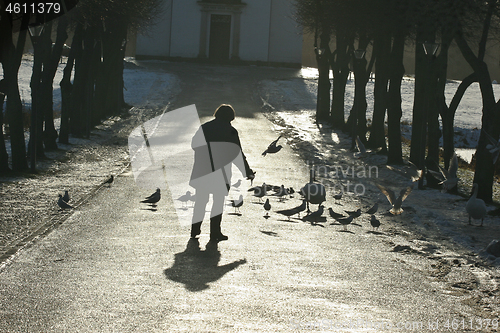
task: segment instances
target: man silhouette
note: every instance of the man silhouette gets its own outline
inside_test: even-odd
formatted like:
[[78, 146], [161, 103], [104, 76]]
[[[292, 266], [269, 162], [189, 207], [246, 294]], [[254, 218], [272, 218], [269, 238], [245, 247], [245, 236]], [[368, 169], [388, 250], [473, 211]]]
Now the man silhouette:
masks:
[[252, 181], [256, 175], [250, 168], [245, 156], [242, 151], [238, 132], [230, 123], [235, 117], [235, 112], [231, 105], [223, 104], [216, 109], [214, 119], [202, 125], [193, 137], [191, 146], [195, 153], [193, 169], [191, 176], [190, 185], [197, 190], [192, 221], [191, 238], [196, 238], [201, 232], [201, 225], [205, 214], [205, 210], [211, 193], [213, 201], [210, 218], [210, 240], [215, 243], [229, 238], [221, 233], [222, 214], [225, 200], [231, 186], [232, 164], [236, 165], [242, 174]]

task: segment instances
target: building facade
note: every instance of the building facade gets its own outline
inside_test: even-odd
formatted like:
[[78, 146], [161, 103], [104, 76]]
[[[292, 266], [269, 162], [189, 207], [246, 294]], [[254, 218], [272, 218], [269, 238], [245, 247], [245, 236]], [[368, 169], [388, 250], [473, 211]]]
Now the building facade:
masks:
[[238, 61], [275, 64], [283, 64], [300, 66], [302, 61], [302, 30], [293, 19], [293, 9], [291, 0], [250, 0], [246, 2], [239, 0], [165, 0], [161, 20], [145, 35], [138, 35], [136, 45], [136, 58], [186, 58], [207, 60], [217, 62], [225, 62]]

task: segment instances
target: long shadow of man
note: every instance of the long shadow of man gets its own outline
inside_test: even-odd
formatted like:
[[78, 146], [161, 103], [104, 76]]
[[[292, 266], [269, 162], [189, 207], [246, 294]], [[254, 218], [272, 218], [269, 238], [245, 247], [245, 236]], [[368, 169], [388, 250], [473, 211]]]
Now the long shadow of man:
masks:
[[182, 252], [175, 254], [174, 264], [169, 268], [165, 269], [164, 273], [167, 278], [173, 281], [183, 283], [188, 291], [201, 291], [209, 288], [208, 283], [215, 281], [219, 279], [228, 272], [236, 268], [240, 265], [246, 263], [246, 259], [238, 260], [222, 266], [218, 266], [221, 255], [218, 249], [217, 242], [208, 242], [204, 251], [201, 251], [198, 239], [189, 239], [186, 249]]

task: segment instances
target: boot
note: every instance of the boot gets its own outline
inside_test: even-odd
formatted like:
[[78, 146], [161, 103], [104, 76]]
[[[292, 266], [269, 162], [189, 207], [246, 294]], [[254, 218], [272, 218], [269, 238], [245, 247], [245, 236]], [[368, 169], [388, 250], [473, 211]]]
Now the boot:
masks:
[[222, 234], [221, 231], [221, 226], [222, 214], [210, 218], [210, 241], [214, 242], [225, 241], [223, 240], [228, 240], [228, 237]]
[[194, 239], [201, 233], [201, 226], [202, 222], [198, 222], [196, 223], [192, 223], [191, 232], [191, 238]]

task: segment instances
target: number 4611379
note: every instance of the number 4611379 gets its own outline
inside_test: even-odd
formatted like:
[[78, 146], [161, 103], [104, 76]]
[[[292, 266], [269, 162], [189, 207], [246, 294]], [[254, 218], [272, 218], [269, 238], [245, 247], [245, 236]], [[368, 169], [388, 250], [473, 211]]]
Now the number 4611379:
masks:
[[5, 11], [14, 14], [48, 14], [53, 13], [58, 14], [61, 10], [61, 4], [56, 2], [52, 3], [53, 2], [40, 2], [34, 3], [29, 4], [25, 3], [9, 3], [5, 9]]

